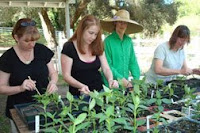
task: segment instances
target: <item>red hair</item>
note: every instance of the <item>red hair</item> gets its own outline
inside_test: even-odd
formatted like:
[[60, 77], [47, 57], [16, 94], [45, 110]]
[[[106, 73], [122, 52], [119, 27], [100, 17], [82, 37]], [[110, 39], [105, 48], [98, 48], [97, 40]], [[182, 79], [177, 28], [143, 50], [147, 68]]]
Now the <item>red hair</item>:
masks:
[[24, 35], [26, 34], [26, 40], [29, 41], [37, 41], [40, 37], [39, 31], [37, 30], [36, 26], [32, 25], [28, 26], [24, 26], [21, 24], [25, 22], [29, 23], [34, 22], [32, 19], [28, 18], [25, 18], [18, 20], [13, 29], [12, 34], [12, 36], [15, 40], [14, 35], [17, 35], [18, 38], [20, 38]]
[[84, 52], [82, 43], [83, 41], [83, 34], [85, 30], [92, 26], [94, 26], [94, 25], [99, 27], [99, 31], [96, 38], [92, 43], [93, 44], [89, 45], [90, 48], [92, 52], [92, 55], [102, 55], [104, 50], [103, 45], [102, 39], [101, 37], [102, 33], [101, 29], [100, 22], [95, 16], [91, 15], [86, 15], [80, 22], [78, 25], [78, 26], [75, 32], [71, 38], [69, 39], [70, 41], [77, 40], [77, 44], [78, 50], [81, 52], [79, 53], [85, 54], [85, 52]]

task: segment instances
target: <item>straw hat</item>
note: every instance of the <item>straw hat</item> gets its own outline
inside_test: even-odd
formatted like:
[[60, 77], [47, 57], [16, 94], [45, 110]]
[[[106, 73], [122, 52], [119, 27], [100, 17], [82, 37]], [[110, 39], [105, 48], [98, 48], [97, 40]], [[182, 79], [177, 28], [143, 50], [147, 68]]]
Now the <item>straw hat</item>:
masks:
[[112, 32], [116, 29], [115, 28], [114, 22], [119, 21], [127, 22], [128, 23], [127, 28], [125, 32], [126, 34], [130, 34], [140, 32], [143, 30], [143, 27], [138, 23], [130, 19], [130, 15], [128, 11], [124, 10], [119, 10], [112, 19], [101, 20], [101, 25], [103, 29], [104, 30], [108, 32]]

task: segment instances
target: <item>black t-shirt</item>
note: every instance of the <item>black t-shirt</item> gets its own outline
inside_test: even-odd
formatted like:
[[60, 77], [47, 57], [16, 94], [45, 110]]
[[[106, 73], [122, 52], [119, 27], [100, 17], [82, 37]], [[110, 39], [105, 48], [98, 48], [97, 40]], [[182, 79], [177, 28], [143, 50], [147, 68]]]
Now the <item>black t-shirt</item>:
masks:
[[[28, 76], [30, 76], [32, 80], [36, 80], [36, 86], [41, 94], [43, 94], [46, 90], [46, 89], [49, 82], [48, 76], [49, 78], [49, 73], [47, 65], [51, 60], [51, 59], [54, 55], [54, 53], [49, 49], [45, 46], [41, 44], [36, 44], [34, 48], [34, 57], [33, 61], [29, 64], [25, 64], [20, 60], [15, 51], [13, 47], [6, 51], [0, 58], [0, 70], [2, 71], [10, 74], [9, 83], [10, 86], [17, 86], [22, 84], [25, 79], [28, 79]], [[8, 96], [7, 100], [6, 113], [6, 117], [7, 115], [10, 119], [11, 118], [10, 114], [9, 109], [13, 108], [15, 104], [19, 104], [24, 103], [33, 102], [33, 95], [37, 94], [37, 92], [35, 91], [27, 91], [13, 95]]]
[[[88, 86], [90, 91], [96, 90], [99, 91], [102, 89], [103, 89], [103, 84], [100, 72], [99, 73], [99, 69], [101, 65], [100, 61], [98, 56], [96, 56], [96, 59], [92, 62], [88, 62], [90, 63], [85, 62], [80, 59], [73, 43], [74, 42], [66, 42], [63, 47], [62, 54], [64, 54], [68, 56], [73, 59], [73, 62], [71, 72], [71, 76], [82, 83]], [[74, 95], [80, 96], [80, 91], [78, 91], [78, 89], [71, 86], [69, 86], [69, 91]]]

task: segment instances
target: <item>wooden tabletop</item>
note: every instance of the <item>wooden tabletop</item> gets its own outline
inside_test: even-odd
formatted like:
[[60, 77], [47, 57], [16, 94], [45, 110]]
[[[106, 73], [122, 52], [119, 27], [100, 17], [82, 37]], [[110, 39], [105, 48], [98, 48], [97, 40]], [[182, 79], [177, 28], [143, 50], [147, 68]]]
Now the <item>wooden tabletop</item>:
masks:
[[30, 131], [27, 126], [20, 117], [16, 110], [17, 109], [10, 109], [10, 112], [14, 122], [17, 128], [20, 133], [34, 133], [34, 131]]

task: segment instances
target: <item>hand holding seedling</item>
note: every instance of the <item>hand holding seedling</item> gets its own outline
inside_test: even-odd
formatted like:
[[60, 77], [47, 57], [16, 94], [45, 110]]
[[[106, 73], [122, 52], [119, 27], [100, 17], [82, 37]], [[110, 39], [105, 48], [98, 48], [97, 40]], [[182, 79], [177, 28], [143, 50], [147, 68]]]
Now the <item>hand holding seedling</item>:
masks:
[[32, 80], [30, 76], [28, 76], [29, 80], [29, 81], [33, 81], [34, 82], [34, 87], [33, 85], [34, 90], [36, 90], [39, 95], [41, 95], [37, 88], [36, 87], [35, 83], [37, 82]]
[[78, 90], [80, 91], [80, 92], [85, 94], [89, 94], [90, 92], [89, 88], [87, 87], [89, 86], [84, 86]]
[[189, 75], [193, 73], [193, 70], [189, 68], [183, 68], [180, 70], [180, 74], [188, 76], [186, 75]]
[[31, 91], [35, 90], [36, 84], [35, 83], [37, 82], [30, 79], [25, 79], [27, 80], [24, 80], [20, 88], [23, 93], [25, 90]]
[[126, 88], [132, 88], [133, 86], [132, 85], [127, 79], [123, 78], [122, 81], [123, 86]]
[[56, 83], [52, 82], [49, 82], [48, 86], [47, 87], [47, 91], [50, 95], [51, 94], [58, 91], [58, 89]]
[[200, 68], [195, 68], [197, 69], [193, 69], [193, 73], [196, 74], [200, 75]]
[[119, 85], [117, 81], [115, 80], [110, 80], [108, 81], [109, 83], [109, 88], [119, 88]]

